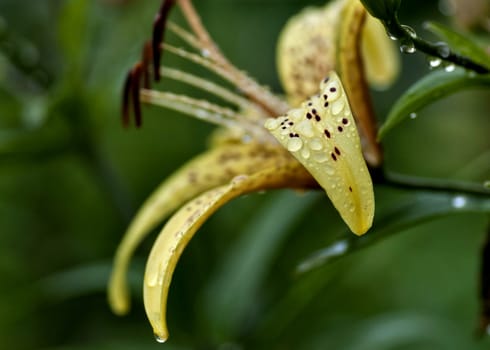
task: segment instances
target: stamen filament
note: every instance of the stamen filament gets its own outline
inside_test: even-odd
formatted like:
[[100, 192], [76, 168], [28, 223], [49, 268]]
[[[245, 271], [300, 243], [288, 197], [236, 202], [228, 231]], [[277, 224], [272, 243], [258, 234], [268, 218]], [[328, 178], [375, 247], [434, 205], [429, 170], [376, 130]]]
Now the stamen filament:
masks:
[[169, 108], [194, 117], [201, 120], [226, 127], [227, 128], [237, 130], [243, 130], [251, 136], [260, 141], [271, 140], [271, 138], [264, 128], [249, 122], [241, 115], [231, 109], [214, 104], [204, 100], [199, 100], [188, 96], [165, 92], [152, 90], [140, 89], [140, 97], [142, 102]]
[[160, 67], [160, 73], [162, 76], [183, 82], [207, 92], [211, 93], [220, 98], [235, 105], [241, 109], [246, 110], [250, 108], [251, 104], [248, 100], [238, 95], [223, 87], [208, 80], [198, 77], [194, 75], [177, 69], [165, 67]]
[[269, 116], [275, 117], [285, 113], [289, 108], [288, 104], [284, 101], [280, 99], [265, 88], [259, 85], [252, 79], [241, 71], [231, 71], [210, 60], [199, 55], [166, 43], [162, 44], [163, 49], [176, 55], [184, 59], [188, 60], [204, 67], [224, 79], [233, 84], [252, 100], [249, 101], [263, 110]]

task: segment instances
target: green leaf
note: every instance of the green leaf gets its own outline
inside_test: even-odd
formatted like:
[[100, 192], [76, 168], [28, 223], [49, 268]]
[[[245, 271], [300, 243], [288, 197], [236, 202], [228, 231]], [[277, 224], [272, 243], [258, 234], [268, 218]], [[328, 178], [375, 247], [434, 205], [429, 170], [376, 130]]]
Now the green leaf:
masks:
[[58, 35], [60, 47], [65, 59], [67, 67], [72, 75], [75, 71], [80, 74], [86, 53], [88, 34], [89, 18], [90, 2], [83, 0], [70, 0], [72, 1], [63, 2], [63, 6], [61, 7], [58, 26]]
[[395, 103], [391, 109], [386, 120], [380, 129], [378, 135], [378, 139], [382, 139], [392, 128], [410, 116], [410, 114], [416, 112], [425, 106], [431, 103], [455, 92], [472, 87], [473, 88], [490, 88], [490, 74], [480, 75], [468, 72], [458, 68], [451, 72], [447, 72], [443, 70], [435, 71], [425, 76], [410, 87]]
[[317, 251], [298, 264], [297, 272], [301, 274], [334, 261], [352, 252], [376, 242], [381, 239], [406, 229], [436, 218], [458, 213], [490, 213], [490, 196], [486, 194], [462, 194], [455, 191], [423, 191], [419, 190], [409, 192], [401, 198], [397, 199], [395, 204], [391, 205], [387, 211], [376, 217], [372, 229], [362, 237], [356, 237], [352, 235], [347, 235], [331, 244]]
[[423, 27], [438, 36], [447, 43], [452, 50], [463, 56], [465, 56], [478, 63], [490, 69], [490, 57], [482, 47], [481, 47], [470, 37], [457, 32], [441, 24], [433, 22], [427, 22]]
[[318, 197], [318, 193], [308, 193], [300, 197], [294, 193], [289, 191], [276, 194], [263, 205], [257, 216], [253, 218], [240, 235], [240, 239], [230, 248], [206, 291], [205, 300], [207, 323], [213, 328], [213, 332], [219, 333], [218, 337], [231, 340], [239, 330], [245, 320], [255, 308], [257, 301], [256, 297], [260, 288], [269, 272], [275, 256], [282, 247], [282, 243], [291, 231], [292, 227], [303, 215]]

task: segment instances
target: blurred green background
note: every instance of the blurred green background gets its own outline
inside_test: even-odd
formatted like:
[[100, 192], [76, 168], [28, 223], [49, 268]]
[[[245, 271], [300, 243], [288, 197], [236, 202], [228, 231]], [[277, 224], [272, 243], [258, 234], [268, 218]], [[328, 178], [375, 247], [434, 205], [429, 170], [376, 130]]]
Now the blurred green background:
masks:
[[[144, 266], [154, 235], [140, 248], [132, 268], [133, 309], [127, 317], [115, 317], [106, 303], [105, 289], [113, 253], [129, 221], [146, 197], [170, 173], [205, 148], [211, 126], [165, 109], [144, 106], [144, 128], [123, 130], [119, 120], [121, 87], [127, 71], [139, 58], [143, 42], [150, 37], [153, 18], [161, 1], [0, 0], [0, 279], [0, 349], [342, 349], [488, 349], [490, 341], [474, 337], [479, 315], [478, 286], [479, 258], [489, 216], [479, 213], [464, 213], [438, 218], [406, 229], [367, 248], [302, 275], [294, 274], [296, 266], [313, 252], [346, 235], [345, 227], [323, 193], [280, 191], [243, 197], [227, 205], [206, 223], [184, 253], [176, 271], [170, 293], [168, 322], [172, 338], [164, 345], [156, 344], [144, 313], [141, 292]], [[387, 168], [401, 173], [481, 182], [490, 177], [490, 95], [488, 91], [465, 91], [431, 105], [393, 131], [384, 144]], [[275, 71], [275, 41], [286, 20], [302, 8], [322, 1], [276, 0], [204, 0], [195, 4], [211, 34], [233, 63], [276, 91], [281, 91]], [[404, 55], [402, 75], [392, 89], [373, 93], [380, 121], [394, 101], [416, 79], [429, 71], [424, 55]], [[422, 22], [427, 19], [449, 22], [440, 12], [438, 1], [403, 1], [401, 19], [423, 33]], [[388, 187], [377, 188], [377, 215], [394, 206], [409, 193]], [[167, 54], [163, 64], [209, 75]], [[181, 91], [185, 89], [174, 82], [162, 82], [158, 88]], [[176, 10], [171, 19], [184, 23]]]

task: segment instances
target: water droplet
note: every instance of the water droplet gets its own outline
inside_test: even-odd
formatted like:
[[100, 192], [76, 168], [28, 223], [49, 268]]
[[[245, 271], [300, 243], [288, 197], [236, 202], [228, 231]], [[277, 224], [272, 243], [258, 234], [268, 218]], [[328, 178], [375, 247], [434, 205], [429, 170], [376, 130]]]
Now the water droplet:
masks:
[[231, 182], [233, 186], [234, 185], [237, 185], [248, 179], [248, 176], [243, 174], [242, 175], [238, 175], [233, 178]]
[[269, 130], [274, 130], [278, 127], [279, 127], [281, 121], [277, 118], [268, 118], [264, 124], [264, 127]]
[[209, 50], [206, 49], [202, 49], [201, 51], [201, 55], [206, 58], [207, 58], [211, 55], [210, 54]]
[[[334, 168], [330, 166], [326, 165], [324, 168], [324, 171], [329, 175], [333, 175], [335, 172]], [[335, 186], [334, 184], [333, 186]]]
[[308, 159], [310, 156], [310, 150], [308, 148], [304, 147], [301, 151], [301, 155], [304, 159]]
[[440, 58], [436, 57], [429, 57], [428, 59], [428, 63], [430, 68], [436, 68], [440, 66], [442, 62], [442, 60]]
[[407, 25], [401, 25], [402, 28], [408, 33], [411, 38], [416, 38], [417, 36], [416, 32], [415, 31], [413, 28]]
[[413, 119], [417, 118], [417, 113], [413, 112], [411, 113], [409, 114], [411, 115], [409, 115], [411, 119]]
[[438, 54], [443, 58], [447, 58], [450, 54], [450, 49], [448, 45], [444, 42], [437, 42], [435, 44]]
[[403, 53], [407, 54], [411, 54], [415, 52], [416, 50], [413, 41], [409, 39], [403, 39], [400, 45], [400, 51]]
[[386, 30], [386, 33], [391, 40], [396, 41], [398, 39], [395, 35], [390, 32], [391, 31]]
[[463, 208], [466, 204], [467, 200], [465, 196], [459, 195], [460, 196], [455, 196], [452, 201], [452, 206], [455, 208]]
[[313, 159], [315, 162], [322, 163], [326, 162], [328, 159], [328, 155], [325, 153], [316, 153], [313, 155]]
[[333, 115], [337, 115], [343, 110], [345, 105], [343, 101], [340, 99], [336, 101], [332, 104], [332, 108], [331, 110]]
[[166, 342], [168, 338], [160, 336], [161, 335], [154, 334], [154, 336], [155, 340], [159, 343], [164, 343]]
[[455, 65], [453, 64], [449, 64], [445, 66], [444, 69], [447, 72], [453, 72], [455, 69]]
[[322, 149], [323, 147], [323, 145], [320, 139], [318, 138], [312, 138], [308, 143], [309, 147], [313, 150], [315, 150], [317, 151]]
[[300, 150], [303, 145], [303, 143], [301, 139], [297, 137], [294, 137], [290, 139], [287, 144], [287, 149], [291, 152], [295, 152], [299, 150]]

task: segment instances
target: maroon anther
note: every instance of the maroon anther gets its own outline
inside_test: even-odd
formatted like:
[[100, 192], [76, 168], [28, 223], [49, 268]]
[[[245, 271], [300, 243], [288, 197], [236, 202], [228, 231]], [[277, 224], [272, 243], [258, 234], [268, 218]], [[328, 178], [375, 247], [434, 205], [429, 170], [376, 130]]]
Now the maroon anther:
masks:
[[131, 72], [131, 95], [132, 99], [134, 116], [135, 120], [135, 125], [138, 129], [140, 127], [142, 122], [141, 115], [140, 87], [141, 75], [143, 70], [142, 63], [138, 62], [133, 68]]
[[150, 70], [151, 60], [153, 55], [152, 44], [149, 40], [144, 45], [142, 54], [143, 82], [143, 87], [146, 89], [150, 89], [151, 85], [150, 78]]
[[125, 80], [124, 86], [123, 89], [122, 112], [122, 123], [125, 128], [129, 127], [130, 117], [130, 94], [132, 87], [132, 71], [129, 71]]
[[164, 0], [155, 18], [153, 28], [152, 46], [153, 56], [153, 61], [154, 77], [155, 81], [160, 81], [160, 72], [159, 70], [161, 55], [162, 54], [160, 46], [162, 42], [164, 37], [165, 25], [170, 11], [174, 4], [176, 0]]

